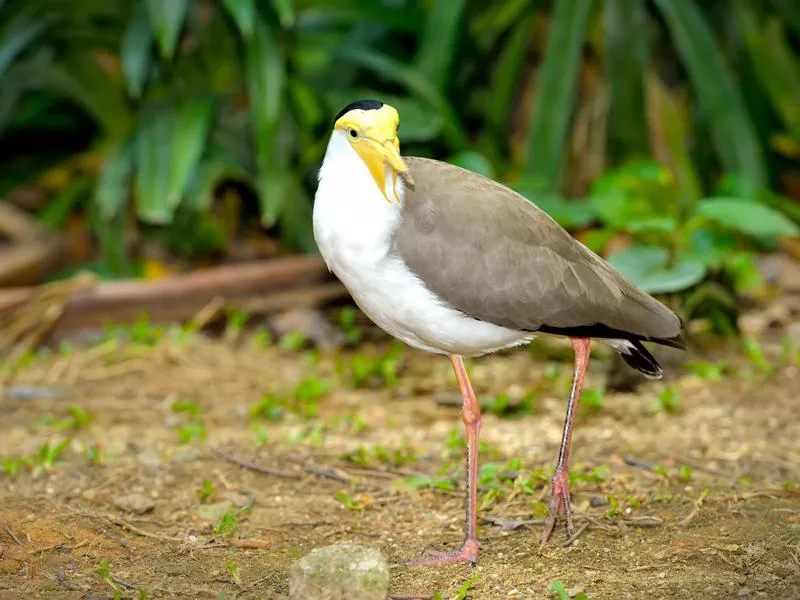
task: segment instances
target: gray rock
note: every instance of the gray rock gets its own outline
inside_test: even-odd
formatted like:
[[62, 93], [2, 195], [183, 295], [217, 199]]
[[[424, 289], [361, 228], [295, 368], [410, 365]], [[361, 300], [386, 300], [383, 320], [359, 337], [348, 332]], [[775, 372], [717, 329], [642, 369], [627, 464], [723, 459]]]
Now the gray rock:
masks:
[[389, 564], [380, 551], [346, 542], [334, 545], [315, 549], [300, 559], [293, 565], [289, 584], [291, 600], [386, 600], [390, 578]]
[[155, 505], [151, 498], [141, 493], [132, 493], [125, 495], [116, 497], [112, 500], [115, 506], [124, 511], [136, 514], [143, 514], [152, 511]]

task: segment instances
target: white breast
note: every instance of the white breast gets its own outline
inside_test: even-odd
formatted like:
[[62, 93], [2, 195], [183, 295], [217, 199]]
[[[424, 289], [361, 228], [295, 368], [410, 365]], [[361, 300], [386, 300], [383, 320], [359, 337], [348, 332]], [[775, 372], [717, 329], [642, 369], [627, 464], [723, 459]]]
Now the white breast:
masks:
[[[456, 310], [426, 288], [423, 282], [409, 270], [401, 259], [391, 252], [391, 239], [400, 217], [400, 205], [388, 202], [381, 193], [364, 164], [341, 131], [332, 135], [319, 176], [319, 185], [315, 199], [313, 219], [315, 237], [322, 256], [329, 267], [345, 285], [361, 309], [383, 330], [412, 346], [432, 352], [472, 356], [519, 344], [531, 338], [531, 334], [501, 327], [473, 319]], [[400, 196], [403, 196], [402, 185], [398, 184]]]

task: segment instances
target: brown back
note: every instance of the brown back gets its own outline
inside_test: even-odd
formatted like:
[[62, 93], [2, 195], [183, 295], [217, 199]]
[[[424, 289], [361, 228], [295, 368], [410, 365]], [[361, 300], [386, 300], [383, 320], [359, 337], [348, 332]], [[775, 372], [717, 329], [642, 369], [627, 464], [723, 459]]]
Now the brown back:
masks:
[[452, 306], [474, 318], [514, 329], [535, 331], [543, 327], [562, 329], [599, 325], [642, 338], [671, 338], [680, 335], [680, 319], [662, 304], [627, 281], [606, 262], [574, 239], [544, 212], [519, 194], [492, 180], [452, 165], [428, 159], [405, 157], [417, 185], [414, 190], [407, 190], [399, 226], [395, 234], [394, 249], [431, 290]]

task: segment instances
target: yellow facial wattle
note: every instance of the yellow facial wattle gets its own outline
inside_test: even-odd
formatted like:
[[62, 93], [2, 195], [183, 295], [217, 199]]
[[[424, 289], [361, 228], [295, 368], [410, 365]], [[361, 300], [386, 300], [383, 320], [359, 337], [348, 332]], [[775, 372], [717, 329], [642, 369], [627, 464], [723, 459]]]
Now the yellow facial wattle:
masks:
[[[350, 111], [337, 120], [334, 128], [344, 132], [355, 151], [364, 162], [377, 185], [388, 202], [400, 202], [397, 191], [397, 176], [399, 175], [409, 187], [414, 188], [414, 183], [407, 165], [401, 156], [397, 131], [399, 124], [399, 115], [394, 107], [384, 104], [381, 108], [369, 110], [356, 109]], [[391, 186], [387, 186], [387, 177], [391, 174]], [[392, 188], [387, 194], [387, 187]]]

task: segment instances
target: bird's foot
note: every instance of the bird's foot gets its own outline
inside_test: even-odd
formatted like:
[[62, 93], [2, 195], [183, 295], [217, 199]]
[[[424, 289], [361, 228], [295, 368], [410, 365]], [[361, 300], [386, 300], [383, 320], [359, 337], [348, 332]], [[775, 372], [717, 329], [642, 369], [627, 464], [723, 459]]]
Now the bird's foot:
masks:
[[449, 563], [460, 562], [468, 563], [472, 566], [476, 566], [479, 543], [477, 539], [466, 539], [460, 550], [453, 552], [443, 552], [432, 550], [426, 550], [423, 554], [424, 558], [408, 561], [404, 564], [411, 566], [435, 566]]
[[571, 513], [571, 505], [567, 470], [557, 469], [552, 480], [552, 493], [549, 507], [549, 511], [540, 542], [542, 546], [547, 542], [551, 535], [555, 525], [556, 520], [560, 512], [564, 511], [566, 518], [566, 527], [570, 537], [573, 532]]

